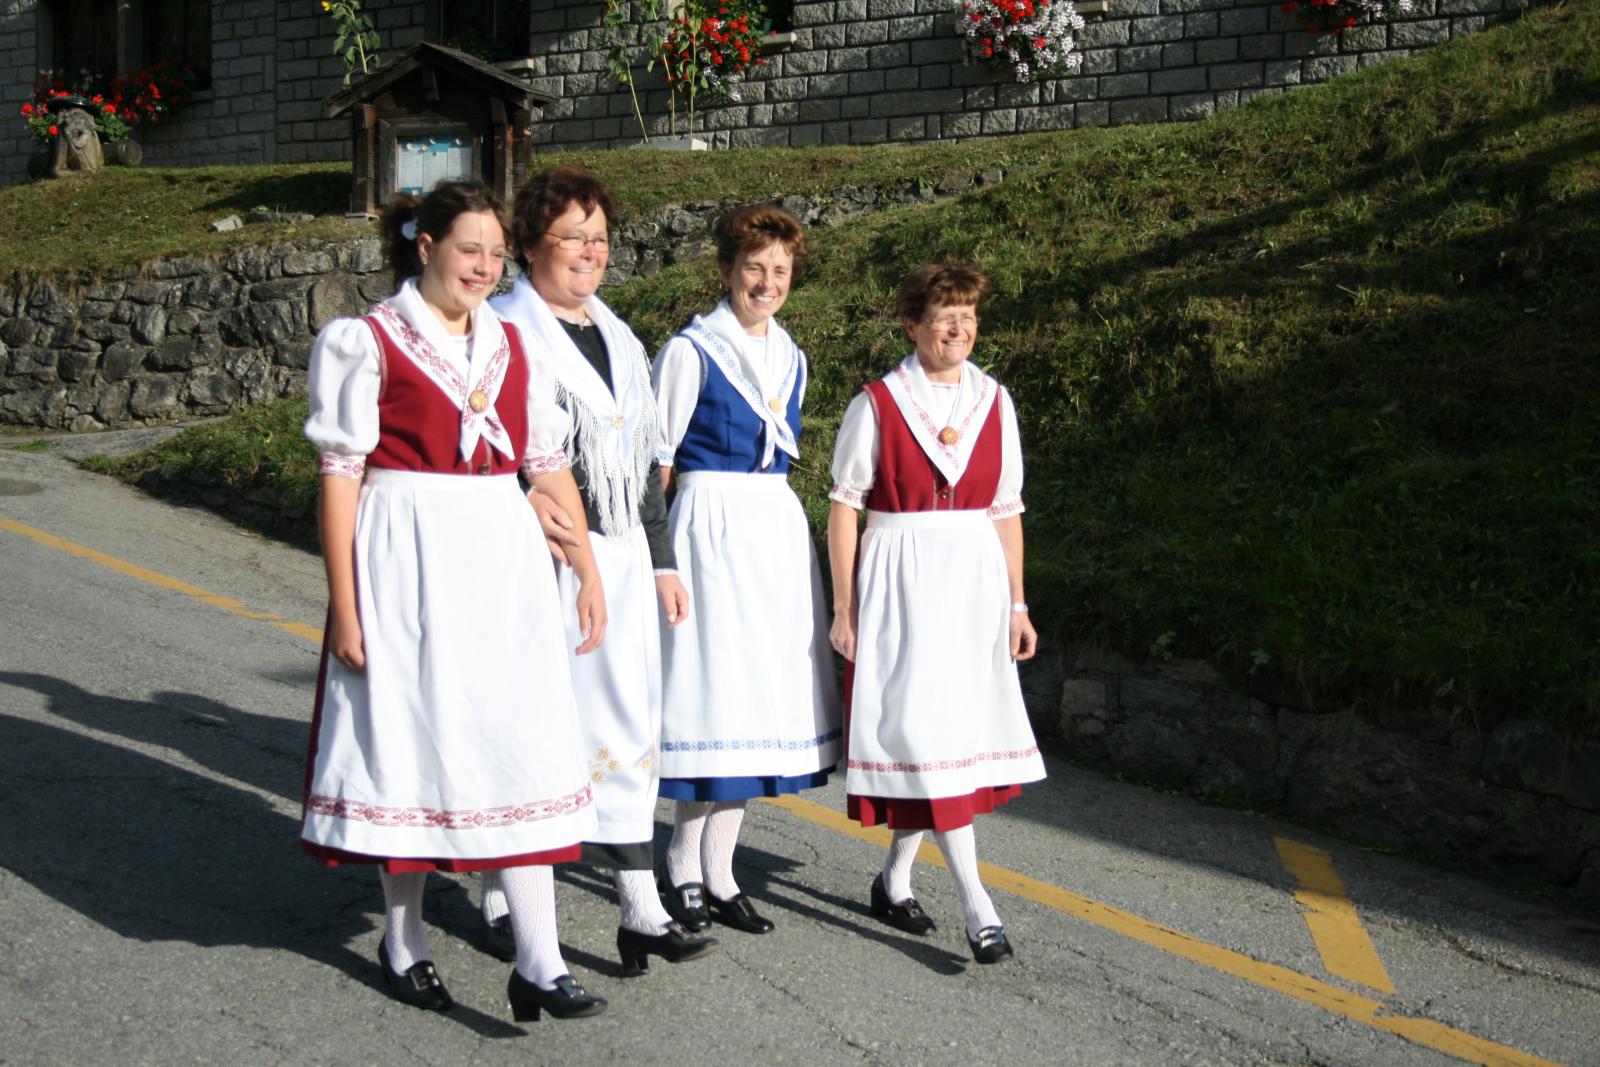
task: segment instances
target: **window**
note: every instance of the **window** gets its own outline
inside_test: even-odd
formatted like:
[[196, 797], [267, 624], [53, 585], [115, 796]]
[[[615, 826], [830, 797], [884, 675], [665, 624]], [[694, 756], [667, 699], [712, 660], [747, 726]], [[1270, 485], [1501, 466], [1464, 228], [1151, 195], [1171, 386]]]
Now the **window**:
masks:
[[482, 59], [492, 62], [525, 56], [528, 50], [530, 27], [529, 0], [451, 0], [440, 5], [440, 42]]
[[41, 65], [47, 65], [63, 79], [80, 84], [90, 80], [107, 87], [118, 73], [129, 72], [164, 60], [193, 73], [195, 89], [210, 85], [211, 35], [211, 0], [51, 0], [42, 7]]
[[194, 88], [201, 88], [210, 85], [211, 38], [210, 0], [143, 0], [143, 51], [141, 65], [148, 65], [164, 60], [192, 71], [195, 77]]

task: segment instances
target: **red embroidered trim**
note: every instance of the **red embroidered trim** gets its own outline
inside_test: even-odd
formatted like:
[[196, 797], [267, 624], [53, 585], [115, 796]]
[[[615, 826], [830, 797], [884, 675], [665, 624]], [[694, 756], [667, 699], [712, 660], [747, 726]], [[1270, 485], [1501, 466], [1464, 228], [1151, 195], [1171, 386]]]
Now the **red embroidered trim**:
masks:
[[506, 827], [574, 814], [593, 802], [591, 788], [587, 785], [568, 796], [511, 806], [471, 810], [449, 811], [420, 807], [384, 807], [322, 795], [313, 795], [307, 799], [308, 813], [389, 827], [423, 827], [463, 830]]
[[373, 310], [374, 315], [384, 320], [384, 325], [395, 333], [399, 347], [413, 357], [443, 385], [451, 391], [451, 397], [454, 402], [464, 404], [466, 386], [458, 370], [440, 354], [412, 324], [387, 304], [379, 303]]
[[559, 449], [554, 452], [543, 456], [536, 456], [530, 455], [525, 457], [521, 469], [529, 478], [558, 471], [571, 466], [563, 449]]
[[1020, 513], [1025, 510], [1023, 501], [1019, 498], [1009, 503], [993, 506], [985, 512], [989, 518], [1002, 518], [1013, 514]]
[[498, 393], [508, 366], [510, 353], [509, 344], [503, 335], [500, 345], [488, 362], [479, 386], [489, 400], [489, 405], [483, 413], [474, 413], [468, 403], [463, 403], [461, 411], [461, 422], [464, 427], [477, 418], [481, 418], [495, 431], [503, 437], [507, 435], [499, 419], [495, 405], [498, 399]]
[[866, 506], [866, 496], [864, 492], [851, 489], [834, 483], [829, 494], [829, 498], [845, 504], [858, 510], [864, 510]]
[[[930, 435], [936, 446], [947, 457], [953, 459], [957, 453], [955, 447], [946, 445], [939, 438], [941, 428], [935, 425], [929, 414], [918, 405], [910, 389], [909, 376], [903, 367], [897, 366], [894, 371], [899, 377], [904, 388], [906, 398]], [[965, 439], [972, 420], [980, 409], [987, 411], [984, 401], [990, 396], [991, 380], [986, 376], [981, 379], [982, 386], [978, 399], [967, 415], [958, 430], [958, 442]]]
[[944, 760], [922, 763], [863, 761], [849, 758], [846, 765], [850, 769], [884, 773], [927, 773], [939, 771], [967, 769], [981, 762], [1024, 759], [1039, 753], [1039, 747], [1035, 745], [1027, 749], [984, 753], [958, 760]]
[[319, 455], [319, 474], [331, 475], [344, 478], [361, 479], [364, 475], [366, 460], [365, 456], [351, 456], [329, 452], [324, 452]]

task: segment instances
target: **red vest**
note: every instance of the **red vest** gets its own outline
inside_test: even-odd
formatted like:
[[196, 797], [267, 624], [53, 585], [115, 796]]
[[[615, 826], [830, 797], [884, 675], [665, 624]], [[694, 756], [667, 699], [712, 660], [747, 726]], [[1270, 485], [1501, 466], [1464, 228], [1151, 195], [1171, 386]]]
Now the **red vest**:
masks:
[[469, 465], [459, 455], [461, 414], [457, 401], [447, 396], [394, 340], [373, 315], [365, 317], [380, 345], [384, 380], [379, 399], [380, 436], [377, 445], [366, 461], [369, 467], [407, 471], [462, 474], [514, 474], [518, 469], [528, 442], [527, 408], [530, 371], [517, 330], [509, 324], [503, 324], [511, 355], [494, 408], [517, 453], [509, 458], [484, 440], [479, 441]]
[[942, 510], [987, 510], [994, 504], [1001, 468], [1001, 429], [999, 396], [995, 398], [981, 427], [975, 447], [959, 482], [952, 487], [927, 457], [883, 379], [865, 386], [878, 415], [879, 451], [873, 486], [866, 498], [867, 509], [882, 512], [908, 512]]

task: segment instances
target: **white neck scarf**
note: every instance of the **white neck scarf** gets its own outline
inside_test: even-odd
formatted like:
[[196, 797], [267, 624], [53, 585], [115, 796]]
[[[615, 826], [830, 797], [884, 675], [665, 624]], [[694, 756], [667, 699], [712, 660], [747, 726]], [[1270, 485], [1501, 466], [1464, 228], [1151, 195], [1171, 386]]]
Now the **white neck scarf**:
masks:
[[395, 294], [375, 307], [372, 312], [401, 351], [431, 380], [460, 411], [459, 447], [462, 460], [470, 463], [481, 439], [508, 458], [516, 459], [516, 450], [495, 408], [509, 363], [511, 350], [499, 317], [484, 303], [471, 312], [471, 331], [466, 366], [452, 356], [452, 338], [436, 314], [426, 305], [415, 278], [406, 280]]
[[621, 535], [637, 524], [646, 477], [650, 475], [658, 418], [644, 348], [628, 327], [596, 296], [591, 296], [583, 307], [600, 332], [609, 356], [611, 382], [605, 382], [570, 337], [548, 304], [523, 276], [516, 279], [511, 291], [490, 301], [493, 308], [508, 320], [526, 329], [530, 336], [530, 360], [555, 379], [558, 402], [573, 416], [568, 448], [575, 447], [588, 478], [588, 487], [601, 521], [601, 532], [611, 536]]
[[[931, 413], [944, 407], [934, 396], [934, 388], [914, 351], [884, 378], [885, 384], [922, 450], [951, 486], [956, 484], [964, 473], [985, 420], [999, 393], [995, 380], [968, 362], [962, 363], [960, 392], [948, 424], [937, 422]], [[954, 444], [947, 445], [940, 441], [939, 435], [946, 424], [960, 435]]]
[[771, 466], [777, 448], [796, 459], [799, 455], [797, 442], [786, 416], [790, 400], [797, 389], [804, 390], [806, 372], [803, 353], [773, 317], [767, 321], [767, 352], [776, 357], [778, 385], [770, 396], [765, 396], [741, 357], [743, 341], [747, 336], [725, 298], [707, 315], [695, 317], [682, 332], [713, 360], [738, 393], [764, 423], [762, 468]]

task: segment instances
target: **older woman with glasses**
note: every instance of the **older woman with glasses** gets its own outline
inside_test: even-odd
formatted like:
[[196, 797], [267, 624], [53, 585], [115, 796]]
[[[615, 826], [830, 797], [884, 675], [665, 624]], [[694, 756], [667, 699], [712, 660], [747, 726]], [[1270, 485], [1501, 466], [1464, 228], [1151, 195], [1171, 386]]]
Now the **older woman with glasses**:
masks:
[[[643, 974], [651, 954], [675, 963], [710, 953], [716, 941], [679, 926], [664, 910], [654, 887], [652, 846], [659, 773], [657, 750], [661, 727], [660, 614], [672, 628], [689, 616], [689, 600], [677, 573], [662, 485], [655, 473], [654, 453], [659, 422], [643, 345], [597, 294], [605, 272], [617, 209], [610, 191], [589, 173], [561, 166], [535, 175], [522, 187], [514, 205], [512, 243], [523, 272], [509, 293], [490, 301], [497, 312], [529, 335], [535, 373], [552, 377], [564, 424], [559, 429], [578, 484], [607, 603], [608, 627], [605, 644], [587, 655], [571, 655], [570, 662], [598, 818], [598, 830], [585, 844], [585, 860], [612, 867], [621, 910], [617, 944], [625, 975]], [[568, 602], [580, 594], [579, 582], [557, 546], [558, 586]], [[485, 918], [498, 921], [496, 897], [489, 891]], [[568, 645], [578, 647], [583, 636], [569, 627]], [[548, 498], [535, 503], [548, 514]]]
[[688, 927], [701, 929], [712, 921], [758, 935], [774, 928], [741, 890], [733, 875], [733, 856], [747, 800], [823, 785], [842, 748], [838, 701], [827, 644], [820, 575], [804, 512], [786, 477], [798, 448], [807, 372], [805, 356], [776, 319], [805, 253], [804, 229], [791, 213], [771, 204], [741, 207], [720, 222], [716, 232], [719, 267], [726, 294], [712, 311], [696, 318], [659, 352], [653, 374], [661, 414], [660, 449], [663, 482], [675, 471], [678, 491], [671, 510], [672, 537], [697, 610], [694, 620], [666, 636], [661, 794], [677, 800], [674, 834], [665, 858], [669, 910]]
[[[886, 863], [869, 892], [873, 913], [901, 930], [925, 936], [935, 925], [911, 894], [911, 869], [924, 831], [932, 830], [952, 873], [965, 915], [967, 940], [978, 964], [997, 963], [1014, 953], [979, 875], [972, 820], [1020, 794], [1020, 784], [1044, 778], [1043, 764], [1023, 703], [1015, 662], [1033, 657], [1037, 640], [1023, 596], [1022, 463], [1015, 409], [1005, 388], [967, 361], [978, 334], [978, 305], [990, 286], [985, 275], [963, 264], [936, 264], [915, 271], [904, 281], [897, 308], [914, 352], [850, 402], [836, 442], [827, 543], [835, 591], [831, 644], [847, 660], [847, 812], [865, 827], [886, 823], [893, 833]], [[858, 560], [858, 515], [868, 512]]]

